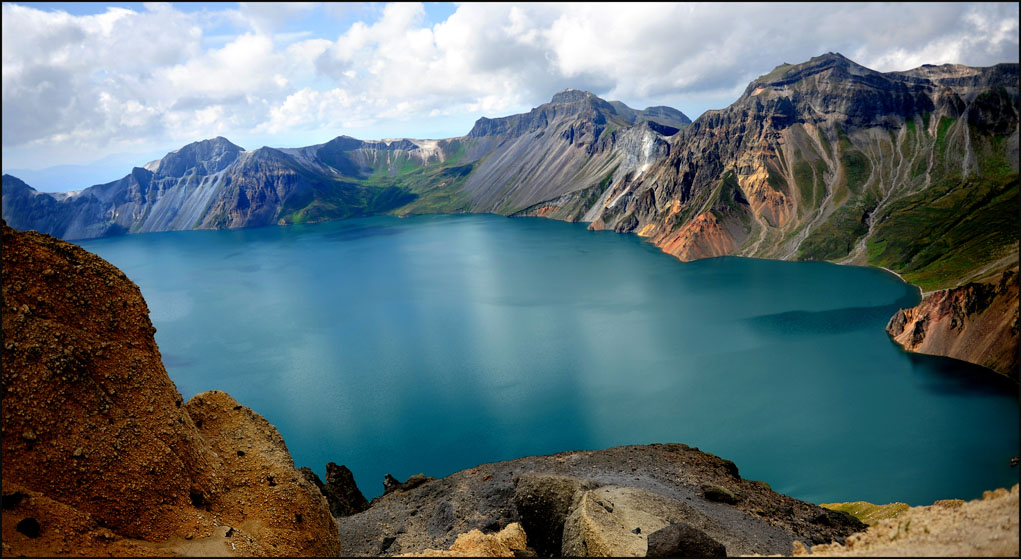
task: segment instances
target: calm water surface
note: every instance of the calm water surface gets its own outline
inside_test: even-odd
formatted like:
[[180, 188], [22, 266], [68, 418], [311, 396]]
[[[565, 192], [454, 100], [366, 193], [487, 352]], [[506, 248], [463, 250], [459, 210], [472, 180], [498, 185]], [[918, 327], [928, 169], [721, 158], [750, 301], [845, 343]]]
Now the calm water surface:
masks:
[[906, 354], [888, 339], [883, 327], [896, 309], [918, 303], [917, 290], [879, 269], [727, 258], [681, 263], [633, 236], [587, 231], [583, 225], [492, 216], [427, 216], [407, 219], [380, 217], [304, 226], [149, 234], [80, 243], [119, 267], [139, 285], [147, 301], [168, 372], [186, 398], [209, 389], [222, 389], [267, 418], [283, 434], [297, 466], [310, 466], [322, 475], [326, 461], [347, 464], [367, 497], [381, 494], [384, 472], [402, 478], [419, 472], [438, 477], [481, 463], [570, 450], [656, 442], [682, 442], [736, 461], [744, 478], [766, 480], [778, 491], [813, 502], [859, 500], [928, 504], [939, 498], [975, 498], [984, 490], [1018, 483], [1018, 470], [1007, 463], [1018, 451], [1018, 387], [988, 372], [954, 360]]

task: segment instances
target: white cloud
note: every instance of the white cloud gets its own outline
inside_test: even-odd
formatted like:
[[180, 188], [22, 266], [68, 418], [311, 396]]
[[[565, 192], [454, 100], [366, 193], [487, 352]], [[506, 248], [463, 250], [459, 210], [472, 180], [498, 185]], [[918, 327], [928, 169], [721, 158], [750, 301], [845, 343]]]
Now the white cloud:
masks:
[[751, 80], [783, 62], [795, 63], [832, 50], [880, 71], [903, 70], [925, 63], [991, 64], [1018, 59], [1018, 5], [1003, 4], [462, 4], [442, 22], [430, 25], [426, 8], [414, 2], [371, 6], [241, 3], [237, 9], [208, 8], [185, 12], [167, 4], [147, 4], [142, 12], [112, 6], [101, 14], [80, 17], [5, 2], [3, 6], [3, 143], [5, 167], [66, 163], [72, 157], [96, 159], [138, 143], [170, 149], [198, 139], [224, 135], [241, 144], [306, 145], [344, 133], [366, 138], [406, 135], [439, 137], [466, 133], [476, 116], [499, 116], [536, 106], [567, 86], [586, 90], [639, 107], [668, 103], [696, 117], [703, 109], [727, 106]]
[[293, 17], [302, 15], [314, 9], [316, 4], [312, 2], [239, 2], [238, 17], [255, 32], [261, 34], [271, 35], [285, 22]]

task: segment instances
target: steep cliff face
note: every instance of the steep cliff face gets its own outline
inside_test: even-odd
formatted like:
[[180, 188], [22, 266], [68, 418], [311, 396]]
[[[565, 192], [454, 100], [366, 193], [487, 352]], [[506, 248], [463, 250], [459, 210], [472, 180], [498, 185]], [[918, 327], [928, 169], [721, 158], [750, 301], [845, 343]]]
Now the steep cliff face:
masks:
[[[538, 215], [542, 209], [535, 206], [543, 201], [568, 195], [588, 200], [590, 206], [614, 177], [639, 168], [651, 157], [660, 159], [669, 149], [665, 139], [690, 122], [683, 113], [664, 107], [635, 111], [620, 103], [609, 103], [585, 91], [567, 90], [554, 96], [552, 101], [523, 114], [496, 119], [480, 119], [467, 137], [492, 146], [465, 183], [464, 190], [472, 200], [471, 211], [510, 214], [523, 211]], [[577, 211], [563, 217], [576, 220], [582, 216]]]
[[899, 311], [890, 321], [887, 330], [894, 340], [908, 350], [923, 353], [946, 356], [979, 364], [1017, 380], [1018, 374], [1019, 285], [1017, 267], [1002, 274], [991, 282], [982, 283], [976, 282], [952, 289], [935, 291], [925, 296], [920, 304], [915, 307]]
[[185, 404], [163, 368], [146, 305], [137, 287], [112, 265], [76, 246], [34, 232], [20, 233], [3, 224], [3, 359], [2, 382], [3, 536], [4, 554], [54, 555], [69, 549], [91, 554], [151, 555], [178, 552], [197, 554], [334, 554], [340, 551], [336, 530], [322, 495], [296, 471], [279, 433], [263, 419], [221, 392], [200, 393]]

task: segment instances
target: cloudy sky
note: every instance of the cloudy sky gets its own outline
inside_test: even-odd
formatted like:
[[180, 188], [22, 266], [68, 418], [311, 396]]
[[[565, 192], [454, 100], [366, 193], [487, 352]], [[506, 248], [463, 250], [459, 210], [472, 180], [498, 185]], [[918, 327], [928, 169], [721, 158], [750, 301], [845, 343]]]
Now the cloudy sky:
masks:
[[584, 89], [638, 108], [662, 104], [679, 108], [692, 118], [735, 101], [748, 82], [783, 62], [798, 63], [830, 50], [879, 71], [905, 70], [926, 63], [958, 63], [979, 66], [1018, 61], [1019, 14], [1018, 3], [880, 4], [453, 4], [41, 3], [3, 2], [2, 154], [4, 171], [62, 167], [21, 177], [43, 190], [66, 190], [120, 177], [136, 166], [189, 142], [221, 135], [246, 148], [312, 145], [345, 134], [364, 139], [396, 137], [438, 138], [465, 135], [479, 116], [495, 117], [530, 110], [566, 87]]

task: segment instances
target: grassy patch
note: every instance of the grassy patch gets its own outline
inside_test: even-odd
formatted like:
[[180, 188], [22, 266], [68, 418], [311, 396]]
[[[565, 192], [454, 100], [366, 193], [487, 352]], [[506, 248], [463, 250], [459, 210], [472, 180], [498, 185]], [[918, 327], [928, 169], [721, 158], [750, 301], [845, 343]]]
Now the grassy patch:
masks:
[[859, 193], [871, 174], [871, 164], [866, 156], [858, 150], [843, 150], [839, 159], [844, 171], [845, 184], [850, 191], [854, 193]]
[[773, 166], [767, 163], [766, 165], [767, 175], [767, 182], [774, 191], [780, 192], [784, 192], [784, 181], [781, 175], [774, 170]]
[[812, 165], [806, 161], [798, 161], [794, 167], [794, 178], [801, 200], [801, 205], [802, 209], [816, 206], [817, 202], [815, 194], [816, 178]]
[[947, 147], [950, 127], [952, 126], [956, 119], [944, 116], [942, 116], [937, 126], [937, 134], [934, 146], [934, 151], [938, 164], [942, 167], [947, 158]]
[[799, 259], [806, 260], [830, 260], [840, 258], [850, 253], [858, 239], [867, 233], [866, 216], [871, 207], [866, 203], [852, 205], [848, 204], [843, 206], [834, 211], [829, 218], [810, 233], [800, 245], [798, 255]]
[[830, 510], [844, 512], [850, 514], [862, 522], [870, 526], [876, 526], [881, 520], [895, 518], [905, 511], [909, 510], [910, 506], [904, 503], [894, 503], [882, 505], [877, 505], [862, 501], [857, 502], [837, 503], [820, 504], [819, 506]]
[[928, 160], [925, 156], [920, 156], [917, 160], [912, 168], [911, 173], [912, 180], [921, 176], [925, 173], [928, 168]]
[[415, 199], [416, 195], [404, 188], [394, 186], [386, 187], [367, 187], [352, 181], [304, 177], [303, 185], [294, 191], [284, 202], [276, 219], [289, 223], [315, 222], [378, 214], [406, 204]]
[[869, 262], [897, 270], [908, 280], [927, 290], [954, 286], [971, 271], [999, 258], [1018, 243], [1018, 173], [1012, 173], [1004, 177], [989, 177], [973, 176], [962, 182], [945, 180], [920, 193], [891, 204], [885, 220], [877, 226], [869, 242]]
[[906, 120], [905, 127], [904, 140], [900, 147], [900, 154], [903, 159], [907, 160], [911, 157], [917, 133], [917, 127], [913, 119]]
[[791, 68], [793, 68], [793, 65], [785, 63], [775, 68], [767, 74], [760, 77], [757, 81], [768, 82], [776, 81], [784, 77]]
[[414, 201], [396, 211], [400, 215], [435, 213], [462, 213], [470, 210], [470, 200], [462, 190], [465, 181], [474, 169], [474, 164], [433, 166], [420, 169], [398, 178], [397, 183], [418, 196]]
[[614, 166], [600, 182], [597, 186], [600, 190], [600, 192], [606, 189], [610, 185], [613, 176], [619, 167], [619, 164]]
[[720, 183], [713, 197], [710, 201], [712, 207], [722, 210], [724, 214], [727, 214], [739, 217], [747, 226], [748, 216], [746, 211], [748, 203], [741, 191], [735, 174], [733, 170], [728, 170], [721, 178]]
[[[977, 158], [978, 165], [983, 175], [995, 180], [1006, 178], [1013, 173], [1005, 151], [1005, 137], [1001, 136], [994, 136], [987, 141], [983, 141], [975, 140], [974, 147]], [[977, 133], [972, 135], [977, 136]]]

